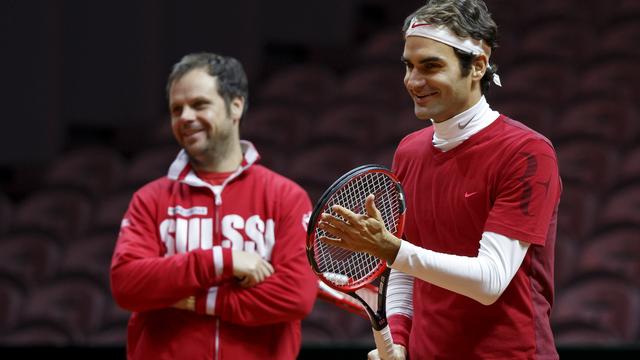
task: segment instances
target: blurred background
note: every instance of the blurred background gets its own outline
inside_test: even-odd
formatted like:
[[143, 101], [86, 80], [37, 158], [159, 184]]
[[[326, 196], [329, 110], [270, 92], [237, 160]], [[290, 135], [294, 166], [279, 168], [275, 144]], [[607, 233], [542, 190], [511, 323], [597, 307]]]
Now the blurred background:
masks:
[[[164, 88], [170, 66], [191, 51], [212, 51], [241, 59], [250, 77], [250, 106], [242, 125], [243, 138], [253, 141], [263, 156], [263, 163], [301, 183], [314, 201], [337, 176], [357, 165], [374, 162], [389, 165], [395, 147], [404, 134], [427, 125], [414, 117], [411, 102], [403, 87], [401, 22], [424, 1], [342, 0], [237, 0], [232, 2], [185, 0], [95, 0], [4, 0], [0, 5], [0, 67], [3, 71], [0, 101], [5, 112], [0, 137], [0, 355], [22, 355], [29, 349], [123, 359], [128, 313], [116, 307], [110, 295], [108, 269], [120, 221], [133, 192], [145, 183], [165, 174], [178, 149], [171, 134]], [[504, 87], [492, 89], [486, 97], [493, 108], [532, 127], [554, 141], [565, 187], [561, 202], [556, 257], [556, 298], [552, 316], [556, 342], [563, 358], [589, 352], [631, 354], [640, 348], [640, 76], [640, 0], [548, 0], [486, 0], [500, 30], [500, 47], [491, 58], [497, 63]], [[372, 341], [368, 322], [320, 300], [303, 324], [303, 349], [299, 358], [365, 358]]]

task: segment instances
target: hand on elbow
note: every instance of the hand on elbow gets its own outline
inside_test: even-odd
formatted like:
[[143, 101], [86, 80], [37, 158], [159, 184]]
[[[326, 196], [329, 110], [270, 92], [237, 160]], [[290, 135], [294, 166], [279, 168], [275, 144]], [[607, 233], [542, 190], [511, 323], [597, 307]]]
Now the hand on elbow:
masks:
[[273, 266], [267, 261], [263, 259], [256, 253], [248, 252], [237, 250], [233, 250], [233, 275], [239, 279], [239, 283], [242, 287], [247, 288], [257, 285], [273, 274], [274, 270]]

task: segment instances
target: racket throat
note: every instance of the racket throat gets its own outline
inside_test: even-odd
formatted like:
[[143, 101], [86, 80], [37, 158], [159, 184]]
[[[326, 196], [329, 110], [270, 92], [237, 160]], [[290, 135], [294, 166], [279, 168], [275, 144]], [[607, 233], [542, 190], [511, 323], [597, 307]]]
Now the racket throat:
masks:
[[370, 313], [369, 312], [370, 321], [371, 319], [372, 328], [377, 331], [380, 331], [388, 325], [388, 322], [386, 318], [375, 312], [375, 316]]
[[351, 292], [349, 295], [359, 300], [359, 301], [363, 306], [370, 320], [373, 329], [379, 331], [386, 327], [388, 323], [385, 312], [384, 306], [378, 305], [378, 307], [382, 307], [378, 311], [374, 311], [368, 303], [364, 299], [354, 292]]

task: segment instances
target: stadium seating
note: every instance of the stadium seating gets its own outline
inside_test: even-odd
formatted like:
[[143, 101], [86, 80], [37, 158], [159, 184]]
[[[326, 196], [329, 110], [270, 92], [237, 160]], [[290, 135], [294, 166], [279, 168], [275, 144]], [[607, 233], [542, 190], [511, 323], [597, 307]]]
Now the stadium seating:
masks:
[[99, 328], [101, 324], [105, 303], [108, 298], [100, 286], [81, 276], [61, 277], [31, 289], [25, 300], [23, 316], [25, 322], [34, 321], [32, 322], [44, 321], [62, 326], [71, 336], [74, 343], [80, 344], [84, 343], [86, 334]]
[[[20, 322], [20, 318], [23, 302], [24, 304], [25, 292], [24, 286], [13, 278], [7, 276], [3, 273], [0, 273], [0, 334], [6, 334], [14, 329]], [[0, 339], [4, 336], [0, 335]], [[0, 340], [0, 345], [3, 342]]]
[[13, 207], [14, 207], [12, 202], [4, 193], [0, 192], [0, 236], [6, 232], [7, 232], [11, 225], [13, 213]]
[[576, 96], [585, 97], [608, 97], [620, 100], [626, 100], [636, 104], [640, 98], [639, 93], [633, 86], [626, 86], [622, 84], [634, 84], [640, 82], [640, 74], [635, 70], [638, 62], [637, 57], [617, 57], [612, 57], [594, 58], [592, 62], [582, 71], [582, 75], [572, 83], [575, 88]]
[[317, 301], [311, 314], [302, 321], [303, 335], [303, 341], [306, 345], [334, 343], [333, 344], [360, 342], [371, 343], [372, 347], [371, 325], [368, 320], [339, 308], [337, 306], [324, 301]]
[[389, 122], [393, 122], [393, 113], [384, 107], [372, 105], [351, 104], [327, 108], [319, 117], [311, 137], [311, 141], [315, 144], [340, 144], [351, 145], [362, 152], [366, 152], [374, 148], [382, 143], [383, 129], [388, 126]]
[[258, 91], [258, 102], [263, 103], [274, 103], [291, 104], [303, 106], [311, 106], [314, 108], [320, 108], [330, 103], [333, 99], [338, 82], [336, 75], [330, 68], [320, 65], [299, 65], [297, 66], [291, 66], [273, 74], [267, 81]]
[[403, 80], [405, 73], [404, 66], [399, 60], [395, 63], [391, 64], [363, 64], [354, 68], [345, 75], [340, 85], [337, 100], [344, 103], [360, 103], [376, 105], [383, 105], [391, 109], [398, 109], [403, 110], [412, 105], [411, 101], [403, 84]]
[[83, 237], [82, 241], [66, 248], [61, 256], [58, 274], [62, 276], [80, 274], [94, 280], [97, 284], [101, 285], [104, 292], [110, 293], [109, 276], [109, 272], [111, 260], [117, 237], [117, 232], [108, 231], [89, 234]]
[[616, 225], [635, 224], [640, 224], [640, 184], [630, 184], [632, 185], [617, 189], [608, 196], [601, 209], [598, 221], [599, 226], [604, 227]]
[[630, 225], [611, 228], [596, 235], [583, 245], [583, 248], [578, 257], [578, 267], [577, 272], [584, 273], [595, 272], [600, 271], [613, 273], [625, 278], [631, 283], [636, 284], [640, 289], [640, 222], [635, 225]]
[[48, 232], [61, 241], [70, 242], [76, 241], [89, 227], [92, 215], [93, 205], [90, 200], [84, 193], [68, 190], [41, 190], [29, 196], [17, 205], [13, 228], [20, 230], [33, 229]]
[[626, 21], [619, 21], [615, 23], [609, 23], [602, 33], [599, 42], [603, 45], [599, 48], [599, 52], [604, 55], [612, 57], [626, 56], [639, 57], [640, 55], [640, 50], [635, 46], [631, 46], [631, 44], [637, 44], [640, 40], [640, 22], [635, 18], [630, 18]]
[[564, 142], [558, 142], [555, 144], [560, 172], [562, 177], [563, 181], [575, 183], [586, 187], [592, 191], [607, 191], [617, 180], [617, 176], [620, 163], [620, 156], [614, 146], [600, 139], [576, 137]]
[[113, 148], [93, 146], [94, 147], [83, 147], [72, 150], [56, 160], [45, 175], [45, 184], [52, 186], [67, 187], [84, 191], [93, 196], [97, 196], [114, 190], [120, 187], [125, 167], [124, 159]]
[[624, 279], [608, 273], [596, 272], [598, 273], [583, 274], [572, 281], [570, 285], [559, 291], [552, 313], [552, 320], [554, 325], [558, 326], [571, 323], [585, 324], [584, 329], [598, 329], [597, 333], [602, 333], [603, 337], [599, 340], [590, 337], [571, 337], [572, 341], [584, 340], [583, 345], [591, 344], [595, 340], [599, 343], [610, 341], [615, 338], [621, 341], [630, 341], [637, 338], [640, 324], [640, 302], [638, 289]]
[[179, 148], [174, 144], [147, 149], [135, 154], [129, 163], [125, 173], [124, 186], [126, 190], [135, 190], [147, 183], [158, 178], [166, 175], [172, 162], [178, 154]]
[[386, 64], [395, 65], [401, 69], [400, 56], [403, 50], [404, 44], [402, 33], [399, 27], [394, 26], [386, 29], [381, 29], [375, 33], [364, 43], [357, 49], [360, 63], [365, 64]]
[[567, 19], [564, 16], [560, 17], [554, 17], [546, 21], [539, 21], [532, 25], [523, 35], [521, 42], [519, 42], [517, 47], [520, 59], [527, 59], [536, 58], [554, 62], [558, 64], [577, 64], [588, 59], [595, 50], [592, 45], [595, 30], [584, 25], [580, 19]]
[[618, 183], [621, 184], [639, 182], [640, 184], [640, 147], [636, 146], [636, 147], [627, 152], [623, 158]]
[[92, 220], [91, 229], [93, 231], [99, 230], [110, 231], [116, 234], [120, 226], [121, 222], [126, 211], [133, 194], [133, 190], [124, 190], [122, 191], [112, 193], [101, 198], [100, 202], [96, 206], [95, 215]]
[[613, 145], [620, 147], [633, 142], [638, 133], [640, 126], [637, 121], [637, 114], [630, 105], [618, 100], [598, 97], [592, 98], [588, 97], [578, 102], [571, 102], [566, 105], [562, 112], [558, 115], [553, 128], [554, 139], [559, 142], [581, 137], [588, 137], [606, 141]]
[[60, 245], [53, 237], [49, 236], [45, 233], [33, 232], [15, 232], [3, 236], [0, 242], [0, 273], [4, 277], [11, 279], [25, 287], [35, 287], [54, 278], [58, 271], [62, 250]]
[[558, 231], [571, 234], [574, 240], [581, 241], [589, 237], [596, 225], [600, 202], [598, 193], [591, 188], [583, 185], [573, 184], [567, 181], [564, 185], [560, 201], [558, 213]]

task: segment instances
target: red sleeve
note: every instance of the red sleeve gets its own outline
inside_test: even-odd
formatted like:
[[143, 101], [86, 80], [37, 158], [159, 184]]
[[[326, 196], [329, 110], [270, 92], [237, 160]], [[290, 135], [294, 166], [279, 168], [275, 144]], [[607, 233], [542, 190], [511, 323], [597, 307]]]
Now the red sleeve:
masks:
[[404, 346], [408, 350], [409, 337], [411, 329], [412, 323], [412, 319], [407, 316], [399, 314], [395, 314], [388, 317], [388, 322], [392, 333], [393, 343]]
[[550, 144], [542, 140], [528, 141], [506, 162], [500, 176], [496, 190], [496, 199], [485, 225], [485, 231], [489, 231], [499, 233], [508, 237], [539, 245], [544, 245], [552, 216], [560, 197], [561, 189], [561, 184], [555, 152]]
[[274, 270], [274, 274], [261, 283], [254, 287], [247, 289], [242, 288], [234, 283], [229, 283], [219, 287], [215, 307], [215, 315], [226, 321], [233, 323], [254, 326], [287, 321], [300, 320], [311, 312], [317, 293], [317, 279], [311, 270], [306, 256], [305, 247], [306, 228], [311, 209], [310, 199], [300, 187], [291, 187], [288, 191], [280, 193], [279, 216], [275, 223], [275, 244], [271, 260]]
[[143, 311], [167, 307], [184, 298], [231, 277], [232, 271], [231, 249], [220, 249], [218, 258], [222, 263], [223, 272], [216, 274], [212, 249], [206, 250], [198, 249], [185, 254], [179, 254], [163, 257], [164, 250], [157, 228], [157, 193], [163, 190], [159, 188], [148, 186], [135, 193], [124, 217], [114, 252], [111, 265], [111, 286], [114, 299], [122, 308], [132, 311]]

